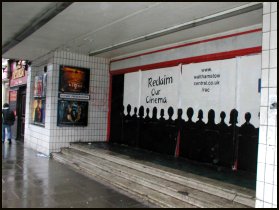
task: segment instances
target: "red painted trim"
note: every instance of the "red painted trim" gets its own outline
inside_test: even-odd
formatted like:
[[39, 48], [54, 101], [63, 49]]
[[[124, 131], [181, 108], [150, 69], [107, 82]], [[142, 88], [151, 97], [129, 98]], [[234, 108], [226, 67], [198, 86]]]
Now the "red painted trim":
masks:
[[112, 75], [117, 75], [126, 73], [135, 72], [141, 70], [143, 71], [148, 70], [153, 70], [158, 68], [162, 68], [175, 66], [181, 64], [197, 63], [202, 62], [208, 61], [219, 60], [234, 58], [234, 57], [241, 56], [258, 53], [261, 53], [262, 49], [263, 48], [260, 46], [255, 47], [242, 49], [224, 52], [222, 52], [210, 54], [198, 56], [185, 58], [174, 60], [162, 62], [151, 64], [122, 69], [110, 71]]
[[[111, 111], [112, 95], [112, 75], [110, 72], [109, 78], [110, 76], [109, 83], [109, 93], [108, 108], [107, 124], [107, 137], [106, 142], [109, 142], [110, 138], [111, 121]], [[110, 71], [110, 66], [109, 69]]]
[[169, 50], [183, 47], [198, 44], [213, 41], [221, 39], [229, 38], [231, 37], [243, 35], [251, 33], [259, 32], [263, 30], [260, 27], [259, 29], [255, 29], [247, 31], [235, 33], [233, 34], [222, 36], [209, 39], [184, 44], [170, 47], [152, 51], [140, 54], [127, 57], [114, 60], [110, 61], [112, 62], [110, 63], [124, 60], [141, 56], [151, 54], [160, 52]]

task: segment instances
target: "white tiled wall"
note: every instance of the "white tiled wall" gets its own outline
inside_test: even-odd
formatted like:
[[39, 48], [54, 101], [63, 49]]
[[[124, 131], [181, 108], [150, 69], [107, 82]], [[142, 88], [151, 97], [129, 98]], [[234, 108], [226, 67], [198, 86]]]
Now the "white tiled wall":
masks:
[[[28, 81], [27, 96], [27, 111], [26, 115], [29, 119], [26, 120], [25, 137], [25, 141], [26, 145], [36, 150], [45, 154], [59, 151], [61, 147], [68, 147], [70, 142], [75, 142], [79, 141], [83, 142], [94, 141], [106, 141], [107, 129], [108, 100], [109, 82], [109, 60], [104, 58], [91, 57], [84, 55], [77, 54], [65, 51], [57, 51], [33, 62], [31, 72], [28, 77]], [[59, 67], [61, 65], [65, 65], [90, 68], [90, 97], [88, 111], [88, 126], [84, 127], [57, 127], [57, 113], [58, 95]], [[32, 92], [33, 82], [35, 76], [43, 73], [43, 68], [46, 64], [48, 67], [48, 73], [46, 103], [46, 107], [45, 128], [37, 126], [31, 124]]]
[[262, 76], [261, 99], [260, 131], [259, 140], [257, 175], [256, 198], [256, 208], [266, 208], [270, 207], [277, 208], [277, 109], [273, 110], [270, 109], [271, 102], [277, 97], [277, 2], [263, 2], [263, 27], [262, 50]]
[[[26, 101], [25, 134], [24, 138], [25, 146], [30, 147], [37, 151], [45, 154], [49, 154], [49, 138], [50, 132], [48, 128], [47, 130], [47, 122], [45, 127], [41, 127], [33, 125], [32, 122], [32, 113], [33, 99], [34, 77], [38, 75], [42, 75], [43, 74], [44, 66], [48, 64], [53, 62], [53, 53], [50, 53], [38, 59], [32, 63], [32, 66], [28, 71]], [[49, 111], [49, 107], [46, 107], [46, 113], [50, 112]], [[49, 95], [49, 91], [48, 90], [47, 95], [48, 96]], [[45, 101], [48, 103], [48, 100]]]

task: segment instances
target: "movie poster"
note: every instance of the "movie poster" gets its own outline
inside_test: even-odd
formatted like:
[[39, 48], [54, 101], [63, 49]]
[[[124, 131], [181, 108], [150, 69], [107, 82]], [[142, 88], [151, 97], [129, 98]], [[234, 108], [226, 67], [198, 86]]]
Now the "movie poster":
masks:
[[10, 91], [9, 92], [9, 99], [10, 111], [11, 109], [14, 113], [16, 117], [17, 114], [16, 112], [17, 98], [17, 91], [12, 90]]
[[44, 124], [45, 122], [45, 100], [39, 99], [35, 99], [33, 102], [33, 111], [32, 116], [34, 124]]
[[11, 63], [11, 72], [10, 87], [13, 87], [22, 85], [27, 84], [27, 76], [28, 70], [27, 72], [28, 66], [26, 63], [26, 61], [18, 60], [20, 61], [15, 61]]
[[58, 103], [58, 116], [57, 125], [59, 126], [63, 125], [64, 126], [87, 126], [88, 108], [88, 102], [86, 101], [79, 101], [63, 100], [59, 100]]
[[64, 66], [60, 66], [59, 85], [59, 91], [65, 93], [84, 93], [88, 94], [89, 92], [90, 71], [90, 69], [77, 67]]
[[47, 73], [44, 73], [42, 77], [44, 78], [42, 78], [43, 84], [42, 93], [42, 97], [46, 97], [47, 85]]
[[43, 76], [37, 76], [35, 77], [34, 86], [34, 97], [42, 97], [43, 95]]

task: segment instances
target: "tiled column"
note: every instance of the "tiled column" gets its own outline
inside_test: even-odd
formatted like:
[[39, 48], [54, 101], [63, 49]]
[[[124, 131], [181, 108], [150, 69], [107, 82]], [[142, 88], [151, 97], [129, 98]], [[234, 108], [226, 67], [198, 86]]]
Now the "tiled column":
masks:
[[261, 81], [262, 79], [261, 96], [260, 119], [260, 129], [258, 153], [257, 181], [256, 190], [256, 208], [268, 208], [270, 207], [277, 208], [277, 2], [263, 2], [263, 20], [262, 53], [262, 74]]

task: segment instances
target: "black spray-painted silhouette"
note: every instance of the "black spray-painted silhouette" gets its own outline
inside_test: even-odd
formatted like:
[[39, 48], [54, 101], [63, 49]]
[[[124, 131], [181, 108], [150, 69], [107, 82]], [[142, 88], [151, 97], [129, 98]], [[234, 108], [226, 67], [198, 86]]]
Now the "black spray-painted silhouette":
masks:
[[161, 109], [160, 112], [160, 116], [159, 120], [160, 122], [164, 122], [165, 121], [164, 114], [164, 109]]
[[193, 159], [195, 149], [193, 145], [195, 144], [196, 138], [196, 129], [195, 124], [192, 120], [193, 114], [194, 116], [194, 111], [192, 107], [189, 107], [187, 110], [187, 115], [188, 119], [184, 124], [182, 131], [181, 129], [181, 134], [180, 149], [179, 154], [180, 156], [188, 158]]
[[237, 163], [238, 149], [239, 137], [238, 139], [239, 132], [239, 128], [236, 124], [238, 123], [237, 117], [238, 119], [238, 111], [235, 109], [233, 109], [230, 113], [230, 118], [229, 123], [231, 124], [228, 129], [230, 134], [230, 140], [232, 143], [232, 152], [233, 150], [232, 158], [231, 167], [232, 165], [232, 170], [237, 170]]
[[144, 148], [144, 140], [143, 142], [144, 136], [144, 107], [142, 106], [140, 106], [139, 111], [138, 125], [139, 127], [139, 139], [138, 137], [139, 141], [138, 144], [140, 148]]
[[248, 111], [246, 114], [245, 112], [245, 118], [246, 122], [241, 126], [240, 130], [241, 134], [246, 135], [251, 135], [251, 136], [255, 134], [255, 127], [250, 123], [251, 115]]
[[137, 118], [137, 107], [134, 107], [134, 114], [132, 115], [132, 119], [136, 120]]
[[133, 133], [131, 131], [133, 126], [131, 114], [130, 116], [131, 109], [131, 105], [129, 103], [127, 106], [127, 113], [124, 117], [123, 124], [124, 122], [123, 127], [123, 138], [121, 142], [122, 144], [129, 145], [133, 138]]
[[157, 116], [157, 109], [158, 108], [154, 107], [152, 112], [152, 116], [151, 121], [153, 122], [157, 122], [158, 121]]
[[198, 121], [196, 121], [196, 128], [199, 129], [204, 129], [205, 123], [202, 121], [203, 117], [203, 112], [204, 111], [200, 110], [198, 112]]
[[174, 112], [174, 111], [173, 107], [169, 107], [168, 110], [168, 119], [166, 120], [166, 124], [165, 128], [166, 134], [165, 143], [166, 147], [165, 154], [172, 155], [174, 155], [175, 151], [176, 142], [177, 138], [176, 130], [174, 120], [172, 119]]
[[160, 135], [160, 131], [159, 120], [157, 118], [157, 109], [155, 106], [152, 111], [152, 117], [150, 121], [149, 120], [148, 133], [148, 138], [150, 138], [150, 140], [147, 148], [152, 151], [159, 152], [160, 152], [159, 149], [158, 145], [161, 144], [162, 140]]
[[144, 130], [143, 134], [143, 138], [140, 140], [141, 144], [141, 148], [148, 150], [152, 150], [152, 139], [151, 135], [150, 124], [151, 118], [149, 116], [149, 112], [150, 112], [149, 108], [146, 108], [146, 115], [144, 119], [143, 126], [143, 130]]
[[182, 119], [183, 110], [182, 109], [178, 109], [177, 114], [177, 119], [175, 119], [175, 124], [177, 129], [182, 129], [183, 125], [184, 127], [185, 121], [184, 119]]
[[251, 172], [256, 171], [257, 163], [258, 138], [257, 131], [254, 126], [250, 123], [251, 115], [248, 111], [246, 114], [245, 112], [245, 118], [246, 122], [240, 127], [240, 133], [238, 151], [238, 167], [239, 169], [251, 171]]
[[149, 116], [150, 111], [148, 107], [146, 110], [145, 123], [149, 123], [149, 122], [151, 119]]
[[225, 119], [226, 115], [224, 111], [223, 110], [220, 114], [221, 121], [220, 122], [218, 125], [218, 128], [220, 132], [227, 132], [228, 126], [225, 122]]
[[205, 126], [205, 130], [203, 138], [204, 141], [202, 146], [203, 161], [211, 163], [216, 164], [219, 162], [218, 152], [219, 146], [219, 133], [217, 125], [215, 123], [215, 111], [212, 109], [210, 109], [208, 113], [208, 122]]
[[129, 119], [127, 120], [131, 119], [131, 115], [130, 114], [131, 110], [131, 106], [129, 103], [127, 106], [127, 115], [125, 115], [124, 119], [126, 120]]

